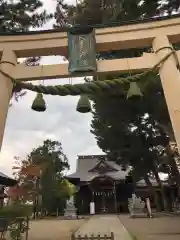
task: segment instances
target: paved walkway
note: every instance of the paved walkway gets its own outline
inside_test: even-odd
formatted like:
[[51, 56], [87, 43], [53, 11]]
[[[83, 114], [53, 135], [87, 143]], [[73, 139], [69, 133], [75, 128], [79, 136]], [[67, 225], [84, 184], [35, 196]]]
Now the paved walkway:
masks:
[[91, 235], [92, 233], [95, 235], [99, 235], [97, 234], [103, 235], [105, 234], [110, 235], [111, 231], [112, 233], [113, 231], [115, 240], [132, 240], [132, 239], [126, 229], [124, 228], [119, 219], [116, 215], [94, 215], [84, 224], [81, 226], [75, 234], [76, 234], [76, 236], [80, 234], [81, 235], [86, 235], [84, 234]]
[[126, 228], [130, 232], [137, 237], [138, 240], [180, 240], [180, 216], [170, 215], [171, 216], [161, 215], [163, 216], [157, 214], [157, 215], [153, 216], [155, 217], [150, 219], [148, 218], [137, 218], [133, 219], [131, 218], [127, 215], [120, 215], [120, 219], [123, 224]]

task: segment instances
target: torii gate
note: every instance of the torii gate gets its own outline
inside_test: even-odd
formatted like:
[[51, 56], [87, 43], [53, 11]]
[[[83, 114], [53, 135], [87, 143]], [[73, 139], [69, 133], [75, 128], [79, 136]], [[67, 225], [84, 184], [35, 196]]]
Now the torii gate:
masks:
[[[180, 17], [166, 18], [160, 21], [142, 22], [120, 26], [95, 29], [96, 49], [98, 52], [103, 51], [123, 49], [145, 47], [153, 46], [154, 53], [145, 53], [142, 57], [125, 59], [103, 60], [97, 62], [97, 75], [102, 74], [111, 74], [128, 72], [130, 68], [132, 73], [145, 71], [153, 67], [156, 63], [170, 52], [171, 44], [180, 42]], [[67, 33], [56, 30], [48, 30], [48, 31], [8, 34], [0, 35], [0, 47], [1, 59], [0, 70], [6, 73], [18, 81], [27, 81], [72, 77], [75, 75], [68, 73], [68, 64], [61, 64], [42, 66], [35, 66], [31, 67], [21, 64], [17, 64], [17, 58], [38, 56], [62, 55], [67, 56]], [[180, 153], [180, 73], [177, 67], [177, 59], [180, 63], [180, 51], [177, 51], [177, 58], [172, 55], [163, 63], [159, 70], [160, 76], [170, 116], [179, 151]], [[12, 94], [13, 85], [11, 79], [0, 72], [0, 146], [1, 148], [9, 104]], [[83, 76], [89, 74], [84, 73]]]

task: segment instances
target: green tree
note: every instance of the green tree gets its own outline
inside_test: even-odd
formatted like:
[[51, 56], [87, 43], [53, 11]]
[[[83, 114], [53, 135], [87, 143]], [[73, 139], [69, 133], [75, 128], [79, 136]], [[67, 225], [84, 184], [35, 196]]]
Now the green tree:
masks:
[[44, 6], [43, 5], [42, 1], [38, 0], [31, 0], [23, 1], [25, 0], [14, 1], [0, 0], [0, 32], [3, 33], [22, 32], [26, 31], [25, 32], [29, 31], [31, 27], [33, 28], [42, 26], [53, 16], [50, 14], [48, 14], [46, 10], [42, 10], [40, 9]]
[[[21, 185], [21, 187], [25, 189], [28, 196], [32, 200], [33, 200], [36, 207], [36, 211], [40, 211], [42, 209], [49, 213], [56, 212], [56, 209], [63, 206], [65, 199], [67, 199], [72, 192], [72, 190], [68, 184], [64, 179], [64, 171], [70, 168], [69, 167], [68, 160], [66, 156], [63, 152], [62, 146], [60, 142], [47, 139], [37, 148], [33, 149], [31, 153], [27, 155], [26, 160], [19, 160], [21, 163], [21, 167], [19, 173], [19, 178]], [[42, 172], [39, 175], [39, 170]]]
[[[157, 172], [155, 171], [160, 163], [160, 157], [162, 149], [164, 149], [164, 146], [168, 140], [167, 136], [161, 134], [155, 122], [151, 120], [150, 116], [144, 115], [146, 104], [143, 100], [127, 100], [125, 96], [118, 96], [120, 95], [111, 97], [101, 96], [101, 100], [96, 100], [95, 105], [96, 110], [93, 114], [92, 127], [92, 132], [95, 136], [100, 147], [104, 151], [108, 154], [110, 158], [120, 164], [133, 166], [134, 170], [139, 171], [139, 176], [145, 179], [146, 183], [148, 183], [147, 176], [152, 172], [154, 173], [158, 182], [160, 183]], [[106, 104], [107, 102], [106, 108], [102, 108], [101, 104]], [[122, 111], [117, 111], [118, 107]]]
[[122, 22], [132, 20], [143, 19], [156, 16], [165, 14], [166, 13], [171, 14], [179, 11], [180, 5], [179, 0], [164, 1], [152, 0], [154, 1], [148, 0], [102, 0], [93, 0], [89, 1], [87, 0], [77, 1], [77, 6], [65, 4], [63, 0], [57, 0], [57, 5], [61, 7], [61, 12], [63, 12], [63, 17], [68, 22], [72, 24], [76, 23], [77, 24], [95, 24], [108, 23], [111, 21], [121, 20]]

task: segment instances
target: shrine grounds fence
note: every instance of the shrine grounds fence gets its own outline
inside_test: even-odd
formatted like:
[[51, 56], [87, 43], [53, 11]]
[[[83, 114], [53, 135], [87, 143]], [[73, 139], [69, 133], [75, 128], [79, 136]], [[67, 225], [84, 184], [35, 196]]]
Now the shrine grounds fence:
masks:
[[71, 236], [71, 240], [114, 240], [114, 233], [112, 232], [111, 231], [110, 235], [105, 234], [103, 235], [99, 235], [101, 234], [96, 235], [92, 234], [90, 235], [84, 234], [86, 235], [82, 235], [78, 234], [80, 235], [75, 235], [74, 232]]

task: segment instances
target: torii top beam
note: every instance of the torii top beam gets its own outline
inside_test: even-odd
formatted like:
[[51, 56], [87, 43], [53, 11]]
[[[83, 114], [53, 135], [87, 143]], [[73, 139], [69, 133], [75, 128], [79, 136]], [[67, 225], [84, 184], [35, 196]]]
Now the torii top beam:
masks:
[[[149, 22], [145, 22], [145, 20], [127, 23], [118, 23], [114, 24], [110, 27], [96, 28], [96, 46], [97, 52], [113, 50], [144, 47], [152, 46], [152, 42], [157, 35], [166, 35], [169, 39], [170, 43], [175, 43], [180, 42], [180, 15], [176, 15], [170, 18], [168, 17], [163, 17], [154, 19], [150, 19]], [[4, 34], [0, 34], [0, 51], [2, 52], [4, 48], [9, 48], [13, 50], [18, 57], [44, 56], [53, 55], [62, 55], [67, 56], [67, 29], [63, 29], [61, 30], [56, 30], [40, 31], [24, 33]]]

